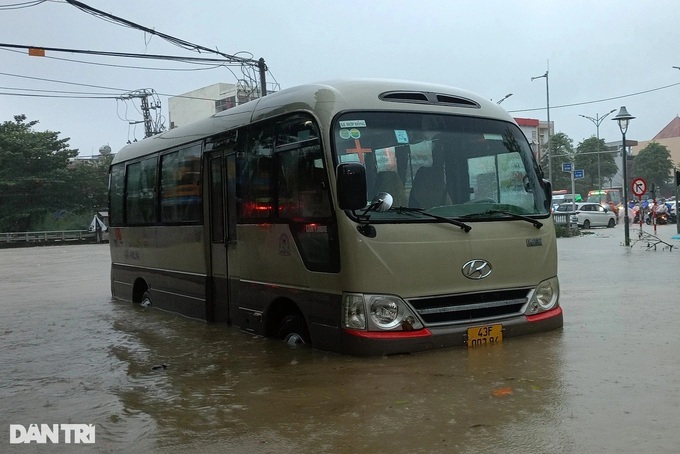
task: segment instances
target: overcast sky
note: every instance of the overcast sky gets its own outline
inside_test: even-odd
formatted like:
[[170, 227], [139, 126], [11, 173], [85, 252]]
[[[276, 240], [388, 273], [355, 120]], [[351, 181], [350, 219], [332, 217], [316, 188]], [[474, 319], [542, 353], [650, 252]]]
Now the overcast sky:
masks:
[[[601, 116], [624, 105], [635, 118], [628, 129], [627, 139], [649, 140], [680, 113], [680, 78], [678, 45], [680, 41], [680, 3], [676, 0], [559, 0], [523, 1], [499, 0], [350, 0], [338, 1], [266, 0], [258, 2], [200, 0], [196, 1], [156, 0], [130, 1], [81, 0], [84, 4], [175, 37], [229, 54], [264, 59], [269, 69], [268, 80], [278, 82], [282, 89], [309, 82], [348, 77], [379, 77], [416, 80], [457, 86], [497, 101], [512, 92], [502, 104], [513, 116], [546, 120], [546, 79], [530, 80], [549, 71], [550, 116], [557, 132], [565, 132], [576, 144], [597, 133], [594, 123], [578, 115]], [[166, 128], [168, 97], [220, 82], [235, 83], [241, 69], [138, 59], [127, 59], [48, 51], [45, 58], [28, 56], [27, 50], [0, 48], [0, 121], [11, 121], [16, 114], [26, 114], [29, 120], [38, 120], [37, 130], [59, 131], [83, 156], [98, 154], [99, 146], [108, 145], [116, 152], [129, 140], [144, 138], [144, 125], [129, 125], [129, 121], [140, 121], [139, 100], [125, 102], [112, 99], [84, 99], [52, 96], [118, 96], [130, 90], [152, 89], [159, 93]], [[100, 19], [62, 1], [0, 0], [0, 43], [73, 49], [186, 56], [216, 57], [206, 53], [196, 54], [149, 34]], [[621, 140], [620, 130], [612, 119], [616, 112], [601, 123], [599, 135], [607, 141]]]

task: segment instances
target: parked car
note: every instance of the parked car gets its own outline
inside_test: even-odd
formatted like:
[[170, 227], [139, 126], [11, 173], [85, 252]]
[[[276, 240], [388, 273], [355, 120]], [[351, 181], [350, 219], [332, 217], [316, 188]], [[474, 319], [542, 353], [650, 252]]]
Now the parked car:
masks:
[[572, 212], [575, 207], [575, 211], [571, 218], [571, 222], [577, 224], [579, 228], [587, 229], [598, 226], [612, 228], [616, 225], [616, 215], [608, 209], [603, 207], [598, 203], [581, 202], [576, 204], [568, 203], [561, 204], [557, 207], [556, 212]]

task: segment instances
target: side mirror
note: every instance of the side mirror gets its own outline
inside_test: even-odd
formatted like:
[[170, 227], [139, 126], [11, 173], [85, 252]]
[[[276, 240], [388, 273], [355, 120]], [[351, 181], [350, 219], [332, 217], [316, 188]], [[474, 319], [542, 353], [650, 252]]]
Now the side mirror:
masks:
[[367, 203], [366, 190], [367, 192], [365, 169], [363, 165], [358, 163], [344, 163], [338, 165], [336, 170], [338, 203], [340, 208], [344, 210], [358, 210], [366, 207]]
[[543, 179], [543, 187], [545, 192], [546, 202], [545, 208], [550, 212], [551, 211], [552, 203], [552, 186], [551, 182], [545, 179]]

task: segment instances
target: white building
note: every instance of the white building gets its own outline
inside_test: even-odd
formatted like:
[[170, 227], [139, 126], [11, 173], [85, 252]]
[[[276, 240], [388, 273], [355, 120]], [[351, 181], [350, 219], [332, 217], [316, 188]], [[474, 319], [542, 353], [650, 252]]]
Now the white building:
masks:
[[548, 134], [548, 122], [540, 121], [538, 119], [526, 118], [514, 118], [520, 128], [527, 138], [532, 147], [532, 150], [536, 158], [540, 162], [541, 157], [548, 151], [548, 137], [554, 135], [554, 122], [550, 121], [550, 134]]
[[251, 90], [243, 89], [242, 85], [223, 83], [218, 83], [205, 87], [180, 95], [168, 98], [169, 128], [171, 129], [191, 123], [200, 119], [212, 116], [216, 113], [241, 104], [258, 97], [258, 93]]

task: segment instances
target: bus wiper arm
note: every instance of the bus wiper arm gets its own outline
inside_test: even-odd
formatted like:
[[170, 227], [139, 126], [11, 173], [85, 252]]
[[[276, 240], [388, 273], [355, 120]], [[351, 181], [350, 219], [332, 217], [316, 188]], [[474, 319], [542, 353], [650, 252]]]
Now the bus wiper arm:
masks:
[[538, 230], [544, 225], [539, 221], [530, 217], [521, 215], [507, 211], [503, 210], [488, 210], [483, 212], [478, 213], [474, 213], [468, 216], [479, 216], [495, 214], [502, 214], [510, 217], [514, 219], [523, 220], [528, 222], [534, 225]]
[[467, 233], [473, 228], [465, 223], [457, 220], [429, 213], [425, 209], [421, 208], [417, 208], [405, 207], [401, 206], [390, 209], [400, 212], [417, 212], [427, 216], [459, 227]]

